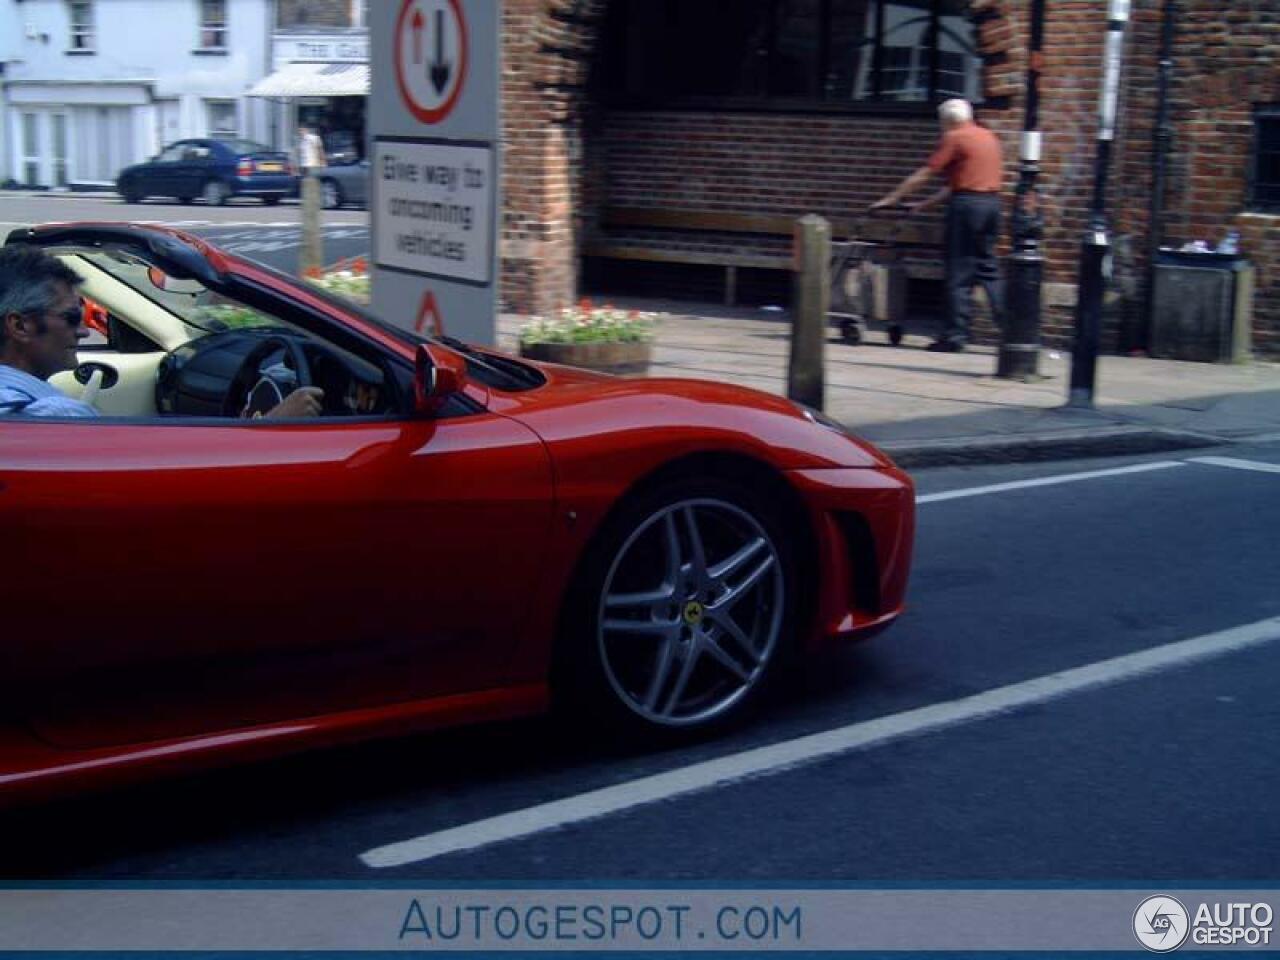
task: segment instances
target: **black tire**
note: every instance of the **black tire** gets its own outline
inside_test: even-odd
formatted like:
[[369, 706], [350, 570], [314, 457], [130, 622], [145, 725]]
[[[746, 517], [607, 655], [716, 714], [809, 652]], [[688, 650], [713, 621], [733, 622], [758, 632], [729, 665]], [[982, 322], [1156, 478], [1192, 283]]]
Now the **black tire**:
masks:
[[210, 206], [224, 206], [231, 195], [231, 190], [222, 180], [212, 179], [205, 183], [201, 195], [206, 204]]
[[321, 193], [321, 204], [324, 209], [338, 209], [343, 206], [345, 199], [340, 185], [334, 180], [330, 178], [323, 178], [320, 183]]
[[890, 324], [888, 331], [889, 339], [892, 345], [897, 346], [901, 344], [904, 334], [903, 326], [899, 324]]
[[139, 192], [135, 184], [131, 181], [117, 185], [117, 191], [125, 204], [139, 204], [145, 199], [144, 195]]
[[847, 320], [842, 321], [840, 329], [841, 335], [844, 341], [851, 345], [856, 345], [862, 342], [862, 334], [861, 325], [855, 320]]
[[[596, 724], [606, 722], [611, 732], [647, 742], [677, 741], [719, 730], [744, 720], [766, 695], [792, 655], [800, 593], [794, 551], [777, 508], [765, 492], [717, 477], [688, 477], [671, 480], [632, 496], [608, 519], [584, 555], [566, 605], [551, 675], [558, 708]], [[689, 531], [693, 527], [704, 549], [701, 578]], [[712, 578], [718, 567], [725, 570], [723, 578]]]
[[194, 198], [190, 196], [183, 196], [178, 198], [179, 202], [184, 205], [189, 205], [194, 202]]
[[279, 204], [281, 200], [281, 197], [277, 195], [264, 195], [262, 199], [263, 204], [267, 206], [275, 206]]

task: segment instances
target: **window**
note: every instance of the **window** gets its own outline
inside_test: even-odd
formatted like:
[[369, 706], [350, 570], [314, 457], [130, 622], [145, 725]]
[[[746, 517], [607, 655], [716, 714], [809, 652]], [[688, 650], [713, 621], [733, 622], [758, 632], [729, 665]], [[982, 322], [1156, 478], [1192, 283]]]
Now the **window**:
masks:
[[52, 161], [53, 185], [59, 187], [66, 187], [68, 183], [68, 119], [66, 114], [56, 112], [52, 115], [53, 131], [53, 154]]
[[300, 27], [327, 27], [346, 28], [356, 25], [354, 21], [357, 11], [349, 0], [338, 2], [331, 0], [277, 0], [276, 7], [277, 27], [285, 29]]
[[200, 48], [220, 50], [227, 47], [227, 17], [226, 0], [200, 0]]
[[619, 101], [695, 105], [710, 100], [756, 106], [779, 105], [935, 102], [952, 96], [981, 100], [981, 62], [967, 0], [735, 0], [731, 5], [715, 0], [613, 0], [606, 25], [606, 85]]
[[206, 100], [208, 135], [213, 138], [233, 138], [239, 136], [238, 111], [236, 101], [230, 100]]
[[73, 52], [92, 52], [95, 48], [95, 41], [94, 10], [92, 0], [69, 0], [70, 29], [69, 50]]
[[182, 160], [184, 152], [189, 145], [183, 141], [166, 148], [157, 158], [157, 162], [164, 163], [176, 163]]
[[1250, 185], [1249, 208], [1261, 212], [1280, 213], [1280, 104], [1257, 108], [1255, 112], [1255, 128]]
[[23, 143], [23, 162], [24, 184], [28, 186], [36, 186], [40, 184], [40, 157], [41, 153], [39, 144], [38, 127], [39, 116], [35, 113], [23, 113], [22, 117]]

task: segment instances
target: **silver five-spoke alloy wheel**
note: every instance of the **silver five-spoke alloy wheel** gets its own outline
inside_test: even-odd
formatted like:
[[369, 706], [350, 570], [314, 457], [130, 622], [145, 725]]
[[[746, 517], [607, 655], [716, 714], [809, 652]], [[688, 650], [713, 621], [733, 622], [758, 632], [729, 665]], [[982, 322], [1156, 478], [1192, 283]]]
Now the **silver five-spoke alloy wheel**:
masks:
[[712, 721], [731, 710], [761, 683], [780, 643], [786, 597], [783, 566], [778, 550], [759, 520], [735, 504], [716, 498], [685, 499], [663, 506], [638, 525], [616, 553], [604, 581], [596, 624], [598, 649], [607, 680], [624, 705], [653, 724], [670, 727], [688, 727]]

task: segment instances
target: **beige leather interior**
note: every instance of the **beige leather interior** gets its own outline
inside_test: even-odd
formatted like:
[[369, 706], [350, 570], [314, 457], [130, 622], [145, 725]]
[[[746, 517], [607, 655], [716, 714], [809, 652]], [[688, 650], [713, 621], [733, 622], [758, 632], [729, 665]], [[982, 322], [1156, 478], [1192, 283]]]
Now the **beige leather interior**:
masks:
[[[159, 363], [167, 352], [188, 342], [201, 332], [187, 325], [173, 313], [117, 280], [78, 254], [58, 254], [59, 259], [84, 279], [80, 291], [159, 346], [155, 352], [123, 353], [103, 347], [88, 347], [77, 352], [79, 361], [100, 363], [112, 367], [119, 375], [118, 383], [108, 389], [101, 389], [93, 402], [99, 411], [109, 416], [156, 417], [155, 387]], [[85, 389], [68, 370], [51, 377], [49, 382], [67, 395], [79, 399]]]
[[[105, 416], [145, 417], [157, 415], [155, 389], [158, 366], [165, 353], [124, 354], [105, 350], [81, 350], [77, 355], [80, 363], [91, 362], [103, 363], [115, 369], [119, 376], [118, 382], [110, 388], [100, 389], [92, 404]], [[65, 371], [51, 377], [49, 382], [68, 396], [79, 399], [85, 388], [75, 380], [73, 372]]]

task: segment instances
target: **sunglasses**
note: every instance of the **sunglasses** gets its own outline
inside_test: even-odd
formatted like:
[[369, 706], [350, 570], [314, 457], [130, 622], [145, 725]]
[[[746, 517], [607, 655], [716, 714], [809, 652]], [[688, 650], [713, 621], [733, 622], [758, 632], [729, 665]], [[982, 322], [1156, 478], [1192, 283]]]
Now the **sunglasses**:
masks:
[[76, 306], [57, 313], [49, 312], [44, 313], [43, 317], [50, 320], [60, 320], [64, 322], [66, 326], [73, 329], [79, 327], [83, 320], [83, 314], [82, 307]]

